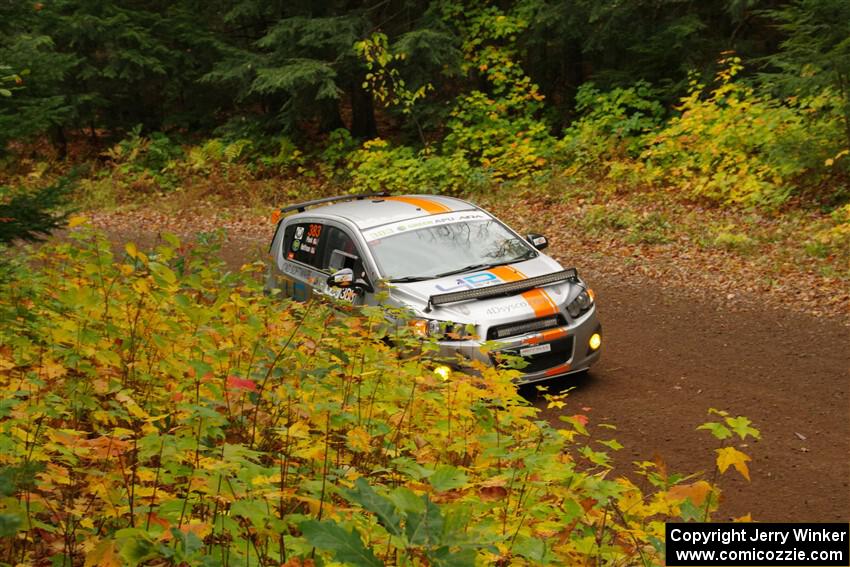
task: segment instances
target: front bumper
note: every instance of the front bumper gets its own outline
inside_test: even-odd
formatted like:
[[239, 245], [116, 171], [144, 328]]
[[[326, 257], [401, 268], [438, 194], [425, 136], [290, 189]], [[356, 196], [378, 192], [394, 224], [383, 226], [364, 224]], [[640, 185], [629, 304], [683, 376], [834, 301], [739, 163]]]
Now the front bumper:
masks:
[[440, 357], [452, 358], [458, 355], [490, 365], [497, 364], [500, 356], [506, 354], [520, 356], [523, 349], [538, 347], [541, 352], [523, 357], [528, 364], [525, 368], [518, 369], [523, 375], [516, 381], [523, 384], [542, 381], [568, 374], [586, 371], [600, 359], [601, 348], [591, 349], [589, 345], [591, 336], [595, 333], [603, 334], [596, 315], [595, 307], [568, 325], [506, 338], [499, 340], [495, 349], [488, 352], [482, 350], [483, 342], [476, 340], [454, 341], [439, 341]]

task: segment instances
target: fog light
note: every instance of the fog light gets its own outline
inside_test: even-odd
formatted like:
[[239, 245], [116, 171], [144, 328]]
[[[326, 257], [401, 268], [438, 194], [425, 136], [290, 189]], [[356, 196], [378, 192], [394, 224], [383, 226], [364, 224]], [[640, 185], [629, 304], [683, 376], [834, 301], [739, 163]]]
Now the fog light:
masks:
[[442, 365], [438, 366], [434, 369], [434, 373], [440, 377], [445, 381], [449, 380], [451, 373], [451, 369], [447, 366]]
[[600, 333], [594, 333], [590, 338], [588, 343], [590, 348], [595, 351], [601, 346], [602, 339]]

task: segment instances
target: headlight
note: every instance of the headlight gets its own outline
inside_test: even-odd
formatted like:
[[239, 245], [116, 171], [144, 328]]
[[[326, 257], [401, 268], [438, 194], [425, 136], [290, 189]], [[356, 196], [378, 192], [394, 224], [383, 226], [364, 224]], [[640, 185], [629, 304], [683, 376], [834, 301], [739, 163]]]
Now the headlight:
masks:
[[572, 318], [576, 318], [588, 310], [593, 304], [593, 291], [585, 288], [567, 307], [568, 312]]
[[448, 321], [443, 321], [427, 319], [415, 319], [410, 322], [413, 332], [418, 336], [424, 338], [428, 337], [440, 340], [466, 340], [476, 338], [475, 326], [471, 324], [461, 324]]

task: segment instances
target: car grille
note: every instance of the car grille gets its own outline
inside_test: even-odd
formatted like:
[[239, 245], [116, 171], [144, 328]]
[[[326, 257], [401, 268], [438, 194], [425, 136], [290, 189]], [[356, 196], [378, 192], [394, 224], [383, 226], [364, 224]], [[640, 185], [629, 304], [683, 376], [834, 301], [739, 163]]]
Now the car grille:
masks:
[[[524, 359], [529, 363], [524, 368], [518, 369], [523, 373], [528, 374], [540, 372], [567, 362], [572, 358], [574, 341], [574, 336], [569, 336], [562, 339], [551, 342], [551, 351], [527, 357]], [[514, 354], [518, 354], [520, 350], [504, 351]], [[498, 353], [494, 353], [494, 362], [498, 364], [497, 359]]]
[[513, 336], [524, 334], [536, 331], [540, 331], [560, 326], [564, 326], [566, 322], [562, 314], [557, 314], [555, 316], [532, 320], [495, 326], [488, 329], [487, 336], [487, 340], [498, 340]]
[[524, 373], [529, 374], [543, 371], [569, 361], [572, 356], [574, 337], [570, 336], [562, 340], [551, 342], [552, 350], [549, 352], [531, 356], [526, 358], [528, 364], [525, 368], [519, 369]]

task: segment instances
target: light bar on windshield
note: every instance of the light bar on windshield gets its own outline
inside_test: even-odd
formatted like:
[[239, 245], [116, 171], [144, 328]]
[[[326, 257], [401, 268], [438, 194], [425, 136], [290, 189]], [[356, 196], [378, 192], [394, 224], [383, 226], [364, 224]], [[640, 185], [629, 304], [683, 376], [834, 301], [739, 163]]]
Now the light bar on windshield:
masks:
[[565, 281], [579, 281], [576, 268], [570, 268], [561, 271], [517, 281], [500, 284], [481, 288], [441, 294], [430, 296], [424, 312], [429, 313], [432, 307], [472, 299], [483, 299], [503, 295], [509, 295], [523, 292], [531, 289]]

